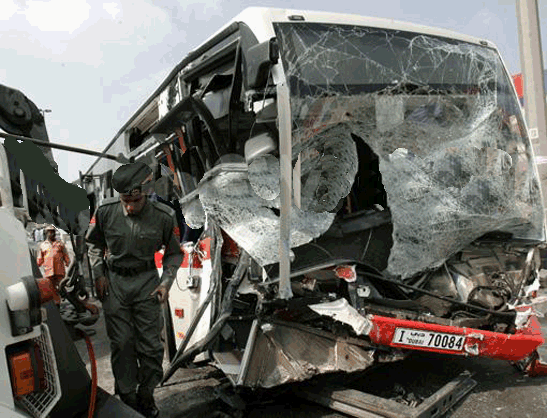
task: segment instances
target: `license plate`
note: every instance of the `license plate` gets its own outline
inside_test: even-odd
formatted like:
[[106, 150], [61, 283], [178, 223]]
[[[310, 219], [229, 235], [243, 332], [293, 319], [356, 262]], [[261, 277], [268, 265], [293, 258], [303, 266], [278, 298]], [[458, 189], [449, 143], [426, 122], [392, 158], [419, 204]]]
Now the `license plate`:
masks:
[[454, 351], [462, 351], [466, 339], [464, 335], [459, 335], [444, 333], [425, 331], [413, 329], [397, 328], [392, 343], [415, 346]]

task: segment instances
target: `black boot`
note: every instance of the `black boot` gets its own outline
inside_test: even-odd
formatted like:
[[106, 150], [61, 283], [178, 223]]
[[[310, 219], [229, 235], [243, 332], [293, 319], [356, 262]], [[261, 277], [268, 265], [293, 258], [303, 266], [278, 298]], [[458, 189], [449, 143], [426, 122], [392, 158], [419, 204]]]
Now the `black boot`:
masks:
[[139, 404], [137, 396], [135, 392], [130, 393], [124, 394], [120, 393], [120, 398], [123, 402], [134, 410], [138, 412], [139, 410]]
[[157, 418], [159, 415], [159, 411], [156, 405], [153, 397], [153, 393], [149, 391], [139, 390], [138, 395], [139, 412], [147, 418]]

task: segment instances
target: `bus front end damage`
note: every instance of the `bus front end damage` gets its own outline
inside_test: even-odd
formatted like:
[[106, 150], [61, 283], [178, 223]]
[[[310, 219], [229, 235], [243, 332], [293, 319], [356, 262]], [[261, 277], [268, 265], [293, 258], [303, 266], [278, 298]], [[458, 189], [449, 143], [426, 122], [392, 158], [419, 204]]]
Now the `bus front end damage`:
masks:
[[[291, 205], [290, 239], [291, 257], [290, 285], [293, 296], [290, 300], [279, 298], [280, 190], [278, 152], [265, 146], [245, 162], [220, 164], [200, 182], [198, 199], [185, 205], [185, 217], [198, 224], [207, 219], [203, 240], [207, 240], [212, 265], [208, 332], [191, 346], [180, 347], [167, 374], [206, 351], [236, 386], [267, 388], [329, 372], [364, 370], [376, 363], [401, 359], [413, 350], [506, 360], [532, 375], [546, 373], [536, 351], [544, 341], [533, 304], [539, 288], [539, 247], [545, 240], [543, 203], [532, 149], [512, 84], [495, 48], [433, 36], [385, 29], [310, 23], [280, 23], [274, 25], [290, 97], [292, 120], [292, 159], [299, 162], [299, 205]], [[253, 138], [249, 147], [263, 139]]]

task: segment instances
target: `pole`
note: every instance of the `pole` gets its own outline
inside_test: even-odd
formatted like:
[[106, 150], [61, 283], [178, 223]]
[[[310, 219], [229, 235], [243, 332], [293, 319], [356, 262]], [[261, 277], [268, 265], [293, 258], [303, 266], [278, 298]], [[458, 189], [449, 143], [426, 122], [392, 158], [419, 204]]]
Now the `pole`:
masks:
[[[540, 33], [540, 25], [537, 0], [517, 0], [517, 17], [519, 33], [520, 57], [524, 86], [525, 116], [529, 135], [534, 148], [534, 154], [542, 160], [547, 158], [547, 120], [543, 73], [543, 62]], [[540, 161], [537, 166], [540, 178], [544, 207], [547, 208], [547, 164]]]
[[117, 156], [112, 155], [85, 149], [74, 147], [62, 144], [59, 144], [28, 137], [16, 135], [0, 132], [0, 137], [8, 139], [24, 140], [32, 142], [38, 145], [62, 150], [80, 153], [94, 156], [98, 156], [114, 160], [123, 163], [128, 161], [121, 153]]
[[279, 253], [279, 273], [280, 281], [278, 293], [279, 298], [284, 299], [290, 299], [292, 296], [292, 292], [290, 280], [290, 236], [292, 200], [291, 196], [292, 182], [292, 125], [288, 86], [284, 82], [277, 85], [277, 92], [279, 123], [280, 163], [280, 230]]

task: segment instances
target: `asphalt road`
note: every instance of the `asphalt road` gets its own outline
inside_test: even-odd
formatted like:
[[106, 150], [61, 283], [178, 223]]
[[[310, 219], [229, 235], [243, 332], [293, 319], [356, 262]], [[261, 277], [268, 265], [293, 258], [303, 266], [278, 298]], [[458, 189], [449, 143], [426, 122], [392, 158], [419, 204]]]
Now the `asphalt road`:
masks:
[[[191, 370], [179, 369], [164, 387], [157, 388], [155, 392], [156, 402], [161, 413], [161, 418], [168, 418], [183, 417], [196, 406], [203, 409], [203, 404], [213, 403], [216, 398], [213, 388], [220, 384], [221, 373], [213, 367], [206, 366]], [[95, 330], [96, 334], [90, 337], [93, 345], [97, 365], [98, 377], [98, 385], [110, 394], [114, 394], [114, 380], [110, 360], [110, 348], [104, 321], [104, 315], [102, 311], [97, 323], [90, 327], [80, 327], [85, 330]], [[89, 358], [85, 341], [76, 335], [72, 336], [77, 349], [85, 363], [88, 371], [91, 376], [91, 370]], [[168, 359], [164, 359], [164, 371], [168, 365]], [[98, 300], [93, 302], [100, 306]]]
[[[362, 376], [351, 384], [352, 388], [385, 395], [392, 392], [396, 382], [407, 392], [425, 398], [464, 370], [470, 371], [478, 385], [446, 416], [453, 418], [543, 418], [547, 416], [547, 377], [526, 377], [507, 362], [496, 360], [437, 355], [419, 353], [401, 362], [387, 364]], [[210, 365], [190, 370], [178, 370], [165, 387], [158, 388], [155, 393], [156, 399], [162, 418], [203, 417], [214, 417], [223, 416], [212, 412], [225, 408], [218, 400], [214, 389], [222, 383], [222, 374]], [[289, 391], [277, 397], [272, 395], [265, 404], [248, 408], [245, 415], [251, 418], [271, 418], [314, 417], [333, 418], [347, 416], [297, 398]], [[114, 382], [111, 371], [109, 352], [109, 345], [104, 326], [104, 318], [101, 313], [101, 319], [92, 327], [98, 333], [91, 337], [94, 346], [98, 369], [99, 385], [109, 393], [114, 393]], [[74, 341], [90, 372], [89, 361], [85, 342], [81, 339]], [[547, 337], [547, 320], [540, 319], [544, 332]]]

